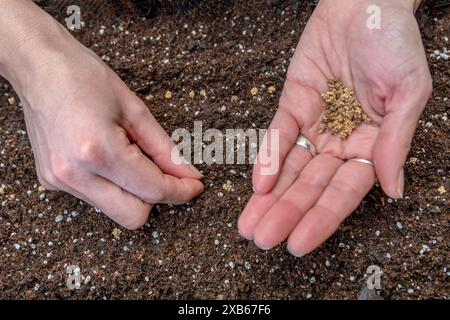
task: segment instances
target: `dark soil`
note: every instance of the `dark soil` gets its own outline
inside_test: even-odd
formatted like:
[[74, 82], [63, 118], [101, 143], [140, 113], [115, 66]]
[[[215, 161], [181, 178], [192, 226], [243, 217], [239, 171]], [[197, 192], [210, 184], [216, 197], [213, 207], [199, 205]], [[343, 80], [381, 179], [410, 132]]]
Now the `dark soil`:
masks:
[[[157, 205], [148, 224], [137, 232], [122, 230], [119, 240], [112, 235], [116, 225], [106, 217], [70, 195], [56, 192], [39, 192], [31, 148], [25, 130], [23, 115], [11, 86], [4, 80], [0, 80], [0, 186], [5, 185], [0, 201], [0, 298], [109, 298], [201, 298], [220, 299], [249, 298], [314, 299], [355, 298], [365, 282], [366, 269], [373, 264], [383, 269], [381, 297], [390, 299], [449, 298], [449, 258], [449, 133], [450, 61], [429, 56], [434, 52], [450, 46], [450, 18], [449, 9], [423, 8], [418, 14], [435, 86], [434, 93], [421, 119], [406, 168], [406, 198], [400, 201], [389, 200], [376, 186], [335, 235], [318, 250], [300, 260], [290, 256], [284, 246], [265, 253], [238, 235], [236, 221], [251, 194], [251, 165], [201, 166], [207, 191], [188, 205], [174, 207]], [[289, 60], [313, 8], [305, 4], [296, 5], [294, 1], [227, 1], [210, 7], [185, 5], [180, 9], [168, 6], [156, 10], [148, 5], [137, 10], [131, 5], [120, 7], [107, 6], [84, 13], [85, 28], [74, 33], [79, 40], [98, 54], [141, 97], [168, 132], [181, 127], [192, 130], [194, 120], [202, 120], [205, 128], [266, 128], [275, 112]], [[66, 284], [68, 265], [78, 265], [86, 281], [79, 290], [69, 290]], [[229, 193], [222, 187], [228, 179], [233, 189]], [[46, 8], [62, 22], [61, 12]], [[237, 95], [243, 103], [230, 103], [230, 97]], [[254, 87], [260, 88], [258, 95], [252, 96], [249, 91]], [[269, 94], [264, 88], [274, 85], [276, 92]], [[173, 93], [172, 99], [164, 99], [167, 89]], [[194, 99], [187, 97], [191, 89], [197, 93]], [[206, 98], [199, 95], [200, 90], [206, 90]], [[59, 214], [64, 218], [61, 222], [54, 221]], [[104, 35], [98, 32], [105, 25]], [[152, 94], [153, 100], [144, 99]]]

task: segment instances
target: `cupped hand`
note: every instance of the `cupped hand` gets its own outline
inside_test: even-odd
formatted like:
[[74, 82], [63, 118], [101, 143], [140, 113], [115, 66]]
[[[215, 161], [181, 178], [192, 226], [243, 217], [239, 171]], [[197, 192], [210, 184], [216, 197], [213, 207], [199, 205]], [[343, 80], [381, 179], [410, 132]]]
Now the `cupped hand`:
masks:
[[115, 221], [129, 229], [137, 229], [146, 222], [153, 204], [158, 203], [180, 204], [186, 202], [203, 191], [199, 172], [191, 165], [172, 159], [173, 143], [142, 101], [92, 52], [79, 43], [61, 27], [52, 37], [41, 35], [32, 37], [22, 44], [19, 50], [33, 57], [28, 70], [12, 72], [13, 84], [23, 104], [27, 128], [33, 149], [39, 180], [46, 189], [65, 191], [97, 207]]
[[[432, 90], [431, 79], [417, 23], [414, 16], [414, 0], [376, 1], [381, 13], [380, 28], [370, 29], [367, 24], [368, 14], [367, 9], [373, 2], [364, 0], [351, 1], [321, 0], [305, 28], [291, 62], [277, 112], [270, 126], [268, 140], [273, 139], [272, 128], [279, 131], [279, 169], [274, 175], [264, 175], [262, 160], [256, 163], [253, 174], [253, 187], [255, 192], [239, 219], [238, 228], [242, 236], [253, 241], [261, 248], [267, 250], [288, 239], [288, 249], [294, 256], [303, 256], [321, 245], [356, 208], [372, 187], [377, 177], [385, 193], [391, 198], [403, 198], [404, 178], [403, 167], [417, 123]], [[327, 89], [327, 81], [332, 78], [340, 79], [346, 86], [351, 88], [372, 120], [372, 124], [361, 124], [346, 141], [328, 133], [318, 134], [323, 112], [323, 102], [321, 96]], [[316, 147], [318, 154], [314, 157], [305, 149], [294, 144], [300, 134], [308, 138]], [[374, 167], [369, 164], [347, 160], [361, 158], [374, 162]], [[270, 155], [270, 143], [260, 151]]]

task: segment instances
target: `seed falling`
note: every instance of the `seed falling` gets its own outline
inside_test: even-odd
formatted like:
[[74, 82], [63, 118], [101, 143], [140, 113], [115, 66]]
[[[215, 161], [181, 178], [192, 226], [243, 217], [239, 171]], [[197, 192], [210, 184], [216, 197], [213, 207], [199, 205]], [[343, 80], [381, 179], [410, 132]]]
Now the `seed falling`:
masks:
[[324, 115], [319, 129], [319, 133], [323, 133], [327, 131], [334, 135], [338, 133], [343, 140], [347, 139], [354, 130], [364, 123], [367, 124], [371, 123], [371, 119], [369, 117], [364, 111], [360, 102], [359, 102], [350, 88], [344, 86], [339, 80], [332, 79], [327, 82], [329, 87], [327, 92], [321, 95], [324, 101]]

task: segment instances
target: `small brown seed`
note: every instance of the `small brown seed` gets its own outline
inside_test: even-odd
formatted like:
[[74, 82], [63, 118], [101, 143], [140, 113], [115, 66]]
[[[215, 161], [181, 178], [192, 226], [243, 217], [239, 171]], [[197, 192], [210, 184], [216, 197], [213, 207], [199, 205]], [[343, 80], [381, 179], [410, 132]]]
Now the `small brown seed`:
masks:
[[359, 102], [350, 88], [346, 87], [339, 81], [335, 79], [331, 79], [328, 83], [329, 88], [327, 92], [321, 94], [324, 102], [324, 114], [319, 129], [319, 134], [329, 131], [333, 134], [339, 134], [342, 140], [347, 139], [353, 131], [363, 123], [370, 124], [371, 120], [364, 111], [360, 102]]

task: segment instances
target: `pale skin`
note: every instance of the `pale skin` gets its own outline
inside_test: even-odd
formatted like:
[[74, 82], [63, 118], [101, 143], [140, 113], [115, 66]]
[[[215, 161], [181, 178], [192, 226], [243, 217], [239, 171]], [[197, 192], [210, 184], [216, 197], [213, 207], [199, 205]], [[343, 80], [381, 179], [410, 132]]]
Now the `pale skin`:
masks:
[[93, 53], [73, 38], [67, 30], [29, 0], [2, 0], [0, 14], [0, 37], [2, 41], [0, 56], [0, 74], [9, 80], [23, 103], [26, 124], [34, 155], [39, 181], [46, 189], [66, 191], [100, 209], [116, 222], [129, 229], [137, 229], [146, 222], [153, 203], [185, 203], [203, 191], [199, 172], [189, 164], [175, 165], [171, 158], [173, 145], [169, 137], [157, 122], [143, 102]]
[[[279, 108], [270, 128], [280, 129], [280, 170], [273, 176], [262, 175], [260, 163], [254, 166], [253, 181], [255, 193], [239, 219], [238, 226], [240, 234], [264, 249], [271, 249], [288, 238], [288, 250], [297, 257], [309, 253], [326, 240], [358, 205], [377, 177], [387, 196], [401, 198], [404, 192], [402, 169], [417, 122], [431, 91], [431, 80], [418, 28], [413, 13], [419, 1], [407, 0], [377, 0], [382, 12], [382, 30], [369, 30], [366, 26], [368, 0], [344, 1], [322, 0], [302, 35], [289, 69]], [[23, 103], [27, 128], [34, 153], [39, 181], [46, 189], [66, 191], [94, 205], [118, 223], [130, 229], [137, 229], [146, 222], [152, 205], [156, 203], [185, 203], [203, 191], [199, 172], [191, 164], [176, 165], [170, 160], [173, 143], [145, 106], [95, 54], [80, 44], [60, 25], [29, 0], [2, 0], [0, 14], [0, 37], [5, 45], [0, 48], [0, 74], [11, 82]], [[374, 120], [372, 125], [362, 125], [345, 143], [335, 136], [317, 134], [323, 105], [319, 94], [326, 91], [327, 79], [337, 77], [354, 90], [367, 114]], [[306, 150], [294, 145], [300, 133], [313, 142], [320, 154], [313, 158]], [[368, 159], [376, 163], [374, 168], [366, 164], [345, 161], [355, 157]]]
[[[265, 250], [271, 249], [287, 239], [288, 250], [294, 255], [300, 257], [313, 251], [334, 233], [339, 226], [356, 208], [372, 187], [376, 177], [387, 196], [398, 199], [404, 196], [404, 177], [403, 168], [418, 120], [432, 91], [432, 83], [418, 27], [414, 15], [419, 2], [408, 0], [383, 0], [375, 2], [381, 8], [381, 29], [370, 29], [366, 27], [367, 9], [373, 2], [366, 0], [349, 1], [321, 0], [302, 35], [289, 68], [278, 110], [270, 126], [271, 129], [279, 129], [280, 139], [280, 170], [274, 175], [261, 174], [262, 164], [256, 163], [253, 173], [253, 185], [255, 192], [239, 219], [238, 226], [240, 234]], [[323, 103], [320, 94], [327, 90], [327, 81], [330, 77], [340, 79], [347, 86], [353, 89], [365, 111], [373, 120], [371, 125], [363, 124], [345, 141], [328, 133], [319, 134], [319, 126], [323, 112]], [[306, 136], [316, 147], [318, 155], [313, 157], [306, 149], [294, 145], [299, 134]], [[374, 167], [368, 164], [347, 160], [361, 157], [374, 163]]]

